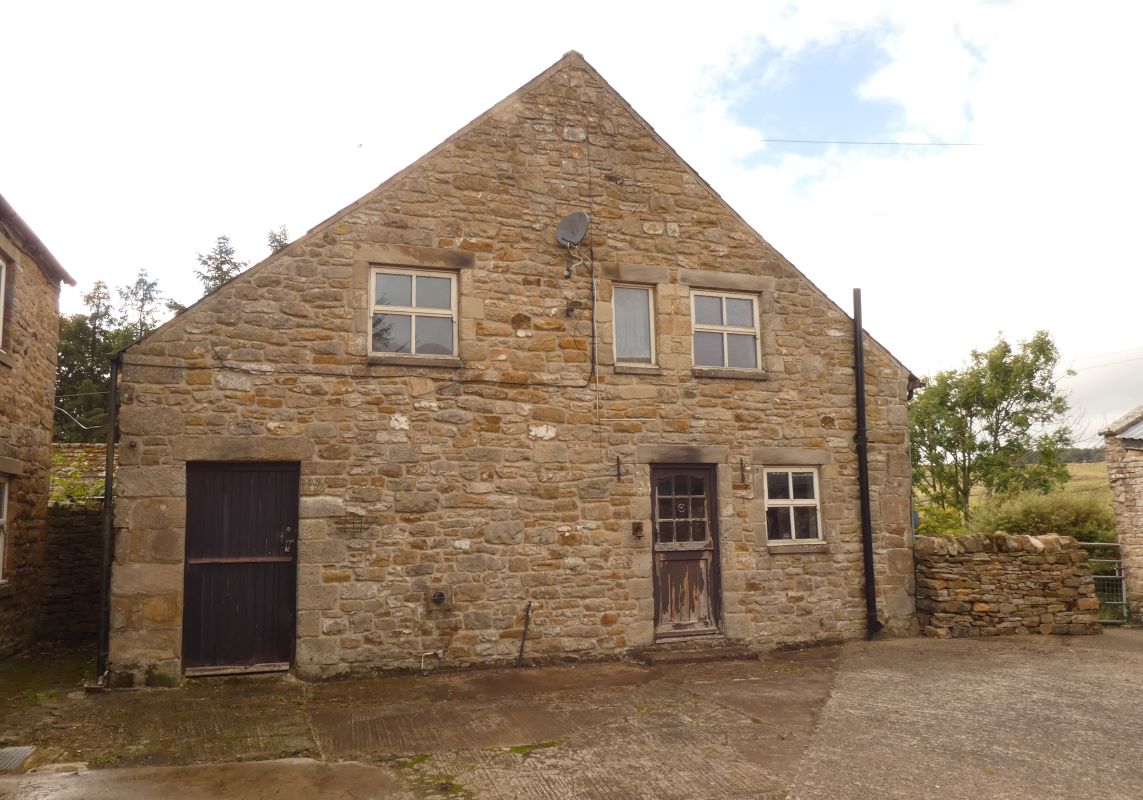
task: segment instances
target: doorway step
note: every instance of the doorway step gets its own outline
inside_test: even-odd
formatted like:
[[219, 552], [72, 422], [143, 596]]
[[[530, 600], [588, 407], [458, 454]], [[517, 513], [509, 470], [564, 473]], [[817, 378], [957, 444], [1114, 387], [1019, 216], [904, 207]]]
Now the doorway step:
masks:
[[734, 660], [757, 660], [759, 654], [742, 644], [731, 640], [721, 635], [704, 635], [698, 636], [677, 638], [634, 649], [631, 654], [632, 659], [649, 665], [659, 665], [697, 663]]

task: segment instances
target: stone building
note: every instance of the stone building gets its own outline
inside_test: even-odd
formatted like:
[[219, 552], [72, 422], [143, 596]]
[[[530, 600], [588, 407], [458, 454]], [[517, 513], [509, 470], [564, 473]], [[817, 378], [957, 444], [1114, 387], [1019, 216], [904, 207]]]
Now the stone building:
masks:
[[58, 297], [61, 282], [74, 286], [74, 281], [8, 202], [0, 195], [0, 657], [17, 650], [35, 636], [48, 502], [57, 350], [59, 331]]
[[1143, 623], [1143, 406], [1139, 406], [1100, 433], [1104, 436], [1106, 460], [1116, 519], [1117, 538], [1120, 546], [1130, 616], [1133, 621]]
[[[743, 221], [584, 60], [571, 53], [409, 167], [123, 352], [111, 629], [112, 678], [120, 685], [230, 669], [292, 669], [308, 679], [373, 669], [511, 661], [607, 657], [682, 637], [761, 648], [861, 637], [866, 629], [857, 459], [853, 321]], [[906, 401], [912, 375], [879, 344], [865, 336], [877, 614], [892, 632], [914, 629]]]

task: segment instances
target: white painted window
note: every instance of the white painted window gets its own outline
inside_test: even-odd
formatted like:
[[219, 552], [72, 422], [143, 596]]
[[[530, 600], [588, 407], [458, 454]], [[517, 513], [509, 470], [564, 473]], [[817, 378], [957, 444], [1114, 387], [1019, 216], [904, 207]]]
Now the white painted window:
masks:
[[818, 472], [816, 468], [803, 468], [766, 468], [764, 474], [767, 538], [771, 541], [792, 540], [821, 540], [821, 528]]
[[613, 289], [613, 310], [615, 359], [616, 363], [655, 364], [654, 305], [651, 287], [641, 286], [615, 285]]
[[455, 274], [435, 271], [382, 267], [371, 269], [370, 291], [371, 331], [370, 352], [376, 354], [403, 354], [432, 357], [454, 357], [457, 353], [457, 279]]
[[692, 296], [693, 346], [694, 366], [754, 369], [760, 367], [759, 331], [757, 295], [694, 291]]
[[0, 476], [0, 582], [4, 581], [5, 569], [5, 556], [7, 544], [7, 513], [9, 482], [7, 477]]
[[6, 288], [8, 276], [8, 265], [0, 255], [0, 350], [4, 349], [4, 337], [5, 307], [7, 298], [6, 293]]

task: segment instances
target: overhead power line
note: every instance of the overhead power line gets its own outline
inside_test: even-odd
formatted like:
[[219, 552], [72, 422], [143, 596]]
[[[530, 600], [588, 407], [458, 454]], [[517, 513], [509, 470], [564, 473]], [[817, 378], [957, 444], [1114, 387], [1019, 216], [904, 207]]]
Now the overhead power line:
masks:
[[790, 139], [762, 137], [762, 141], [769, 143], [802, 144], [847, 145], [855, 145], [917, 147], [963, 147], [982, 146], [982, 143], [964, 142], [904, 142], [882, 141], [830, 140]]

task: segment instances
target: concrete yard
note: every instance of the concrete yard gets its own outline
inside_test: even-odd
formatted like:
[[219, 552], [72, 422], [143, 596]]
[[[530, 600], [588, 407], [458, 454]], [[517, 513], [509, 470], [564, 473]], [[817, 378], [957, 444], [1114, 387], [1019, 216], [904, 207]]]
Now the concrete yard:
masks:
[[[200, 680], [183, 689], [57, 694], [20, 689], [0, 664], [0, 746], [34, 744], [38, 748], [22, 774], [0, 777], [0, 798], [45, 800], [162, 797], [167, 800], [210, 798], [590, 798], [942, 798], [1137, 798], [1143, 795], [1143, 766], [1137, 758], [1143, 717], [1143, 630], [1111, 630], [1100, 636], [958, 640], [898, 639], [771, 655], [760, 660], [649, 667], [620, 663], [391, 677], [311, 685], [286, 678]], [[86, 771], [49, 764], [87, 762]]]

